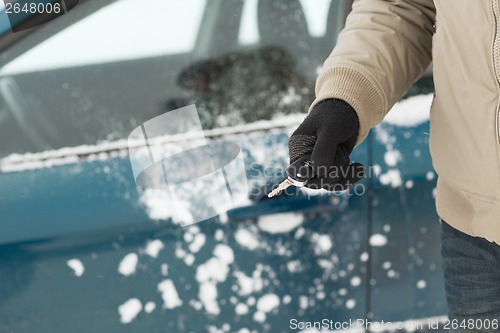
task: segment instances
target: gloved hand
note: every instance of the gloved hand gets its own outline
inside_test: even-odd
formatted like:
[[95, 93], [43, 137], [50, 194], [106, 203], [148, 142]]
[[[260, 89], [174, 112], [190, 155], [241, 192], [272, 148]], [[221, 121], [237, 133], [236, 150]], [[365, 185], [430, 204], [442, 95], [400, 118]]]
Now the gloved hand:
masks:
[[364, 177], [364, 166], [359, 163], [350, 164], [349, 156], [353, 149], [357, 140], [359, 125], [358, 117], [354, 109], [344, 101], [336, 99], [328, 99], [317, 104], [289, 139], [289, 146], [290, 164], [306, 154], [312, 154], [310, 165], [315, 176], [307, 182], [305, 186], [314, 189], [324, 189], [332, 191], [340, 191], [345, 190]]

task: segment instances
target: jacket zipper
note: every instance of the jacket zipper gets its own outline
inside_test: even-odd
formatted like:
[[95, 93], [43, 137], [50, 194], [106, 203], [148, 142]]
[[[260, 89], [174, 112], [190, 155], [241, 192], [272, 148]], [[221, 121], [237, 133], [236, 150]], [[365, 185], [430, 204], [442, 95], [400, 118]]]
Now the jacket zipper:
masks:
[[[499, 14], [499, 5], [498, 0], [493, 0], [493, 13], [495, 20], [495, 35], [493, 49], [493, 56], [495, 75], [497, 81], [500, 85], [500, 81], [499, 79], [500, 75], [499, 52], [499, 46], [500, 42], [499, 29], [500, 21]], [[496, 111], [497, 133], [497, 140], [500, 141], [500, 109], [498, 106]]]

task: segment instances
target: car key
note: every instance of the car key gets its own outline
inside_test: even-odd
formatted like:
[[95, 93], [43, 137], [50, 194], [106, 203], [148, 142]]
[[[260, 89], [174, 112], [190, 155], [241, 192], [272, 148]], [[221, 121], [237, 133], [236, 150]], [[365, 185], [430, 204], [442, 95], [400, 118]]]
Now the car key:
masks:
[[303, 187], [310, 178], [311, 180], [314, 176], [311, 163], [311, 153], [303, 156], [290, 165], [285, 171], [286, 179], [276, 188], [268, 194], [268, 198], [274, 197], [287, 188], [292, 185], [299, 187]]

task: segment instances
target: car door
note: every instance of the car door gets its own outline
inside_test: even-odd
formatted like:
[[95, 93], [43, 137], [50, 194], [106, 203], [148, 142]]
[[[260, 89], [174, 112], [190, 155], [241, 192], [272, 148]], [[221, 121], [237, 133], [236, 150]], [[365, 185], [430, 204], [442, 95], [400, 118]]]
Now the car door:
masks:
[[[72, 11], [30, 32], [2, 51], [0, 75], [0, 209], [2, 213], [0, 239], [0, 330], [20, 332], [88, 331], [217, 332], [285, 332], [302, 329], [309, 318], [329, 318], [339, 323], [366, 316], [366, 278], [369, 246], [367, 232], [369, 212], [368, 180], [349, 193], [319, 193], [295, 188], [270, 201], [265, 194], [282, 180], [287, 163], [287, 143], [290, 132], [301, 122], [313, 97], [313, 83], [319, 67], [333, 46], [350, 4], [343, 1], [252, 1], [224, 1], [147, 2], [129, 1], [87, 1], [79, 3]], [[129, 135], [156, 117], [195, 104], [205, 142], [215, 147], [236, 144], [244, 162], [247, 191], [245, 199], [218, 216], [184, 227], [173, 221], [168, 200], [159, 192], [136, 187]], [[192, 138], [176, 139], [159, 134], [151, 149], [181, 151], [191, 147]], [[352, 159], [368, 165], [368, 143], [362, 144], [354, 154]], [[182, 177], [183, 167], [165, 172]]]
[[[372, 132], [374, 177], [373, 190], [373, 255], [372, 268], [373, 280], [371, 305], [374, 320], [397, 321], [412, 319], [421, 319], [420, 325], [428, 325], [428, 318], [441, 316], [436, 321], [443, 320], [447, 314], [440, 257], [440, 225], [434, 203], [436, 182], [437, 178], [432, 165], [429, 149], [429, 111], [433, 96], [432, 76], [426, 75], [413, 87], [408, 96], [394, 107], [383, 122]], [[397, 305], [393, 304], [397, 298]]]

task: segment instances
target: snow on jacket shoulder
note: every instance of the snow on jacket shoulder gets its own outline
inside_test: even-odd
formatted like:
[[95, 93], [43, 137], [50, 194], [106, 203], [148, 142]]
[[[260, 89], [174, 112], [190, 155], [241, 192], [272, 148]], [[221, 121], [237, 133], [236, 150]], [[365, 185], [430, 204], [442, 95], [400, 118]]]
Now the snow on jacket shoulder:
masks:
[[479, 236], [500, 244], [500, 122], [499, 114], [500, 98], [500, 0], [356, 0], [339, 37], [337, 45], [325, 62], [316, 84], [316, 98], [310, 110], [320, 101], [329, 98], [340, 98], [352, 105], [357, 112], [360, 122], [359, 145], [366, 136], [371, 128], [380, 123], [387, 112], [428, 67], [432, 58], [435, 87], [435, 96], [431, 111], [431, 128], [430, 147], [434, 166], [439, 176], [436, 201], [439, 216], [458, 229], [470, 235]]

